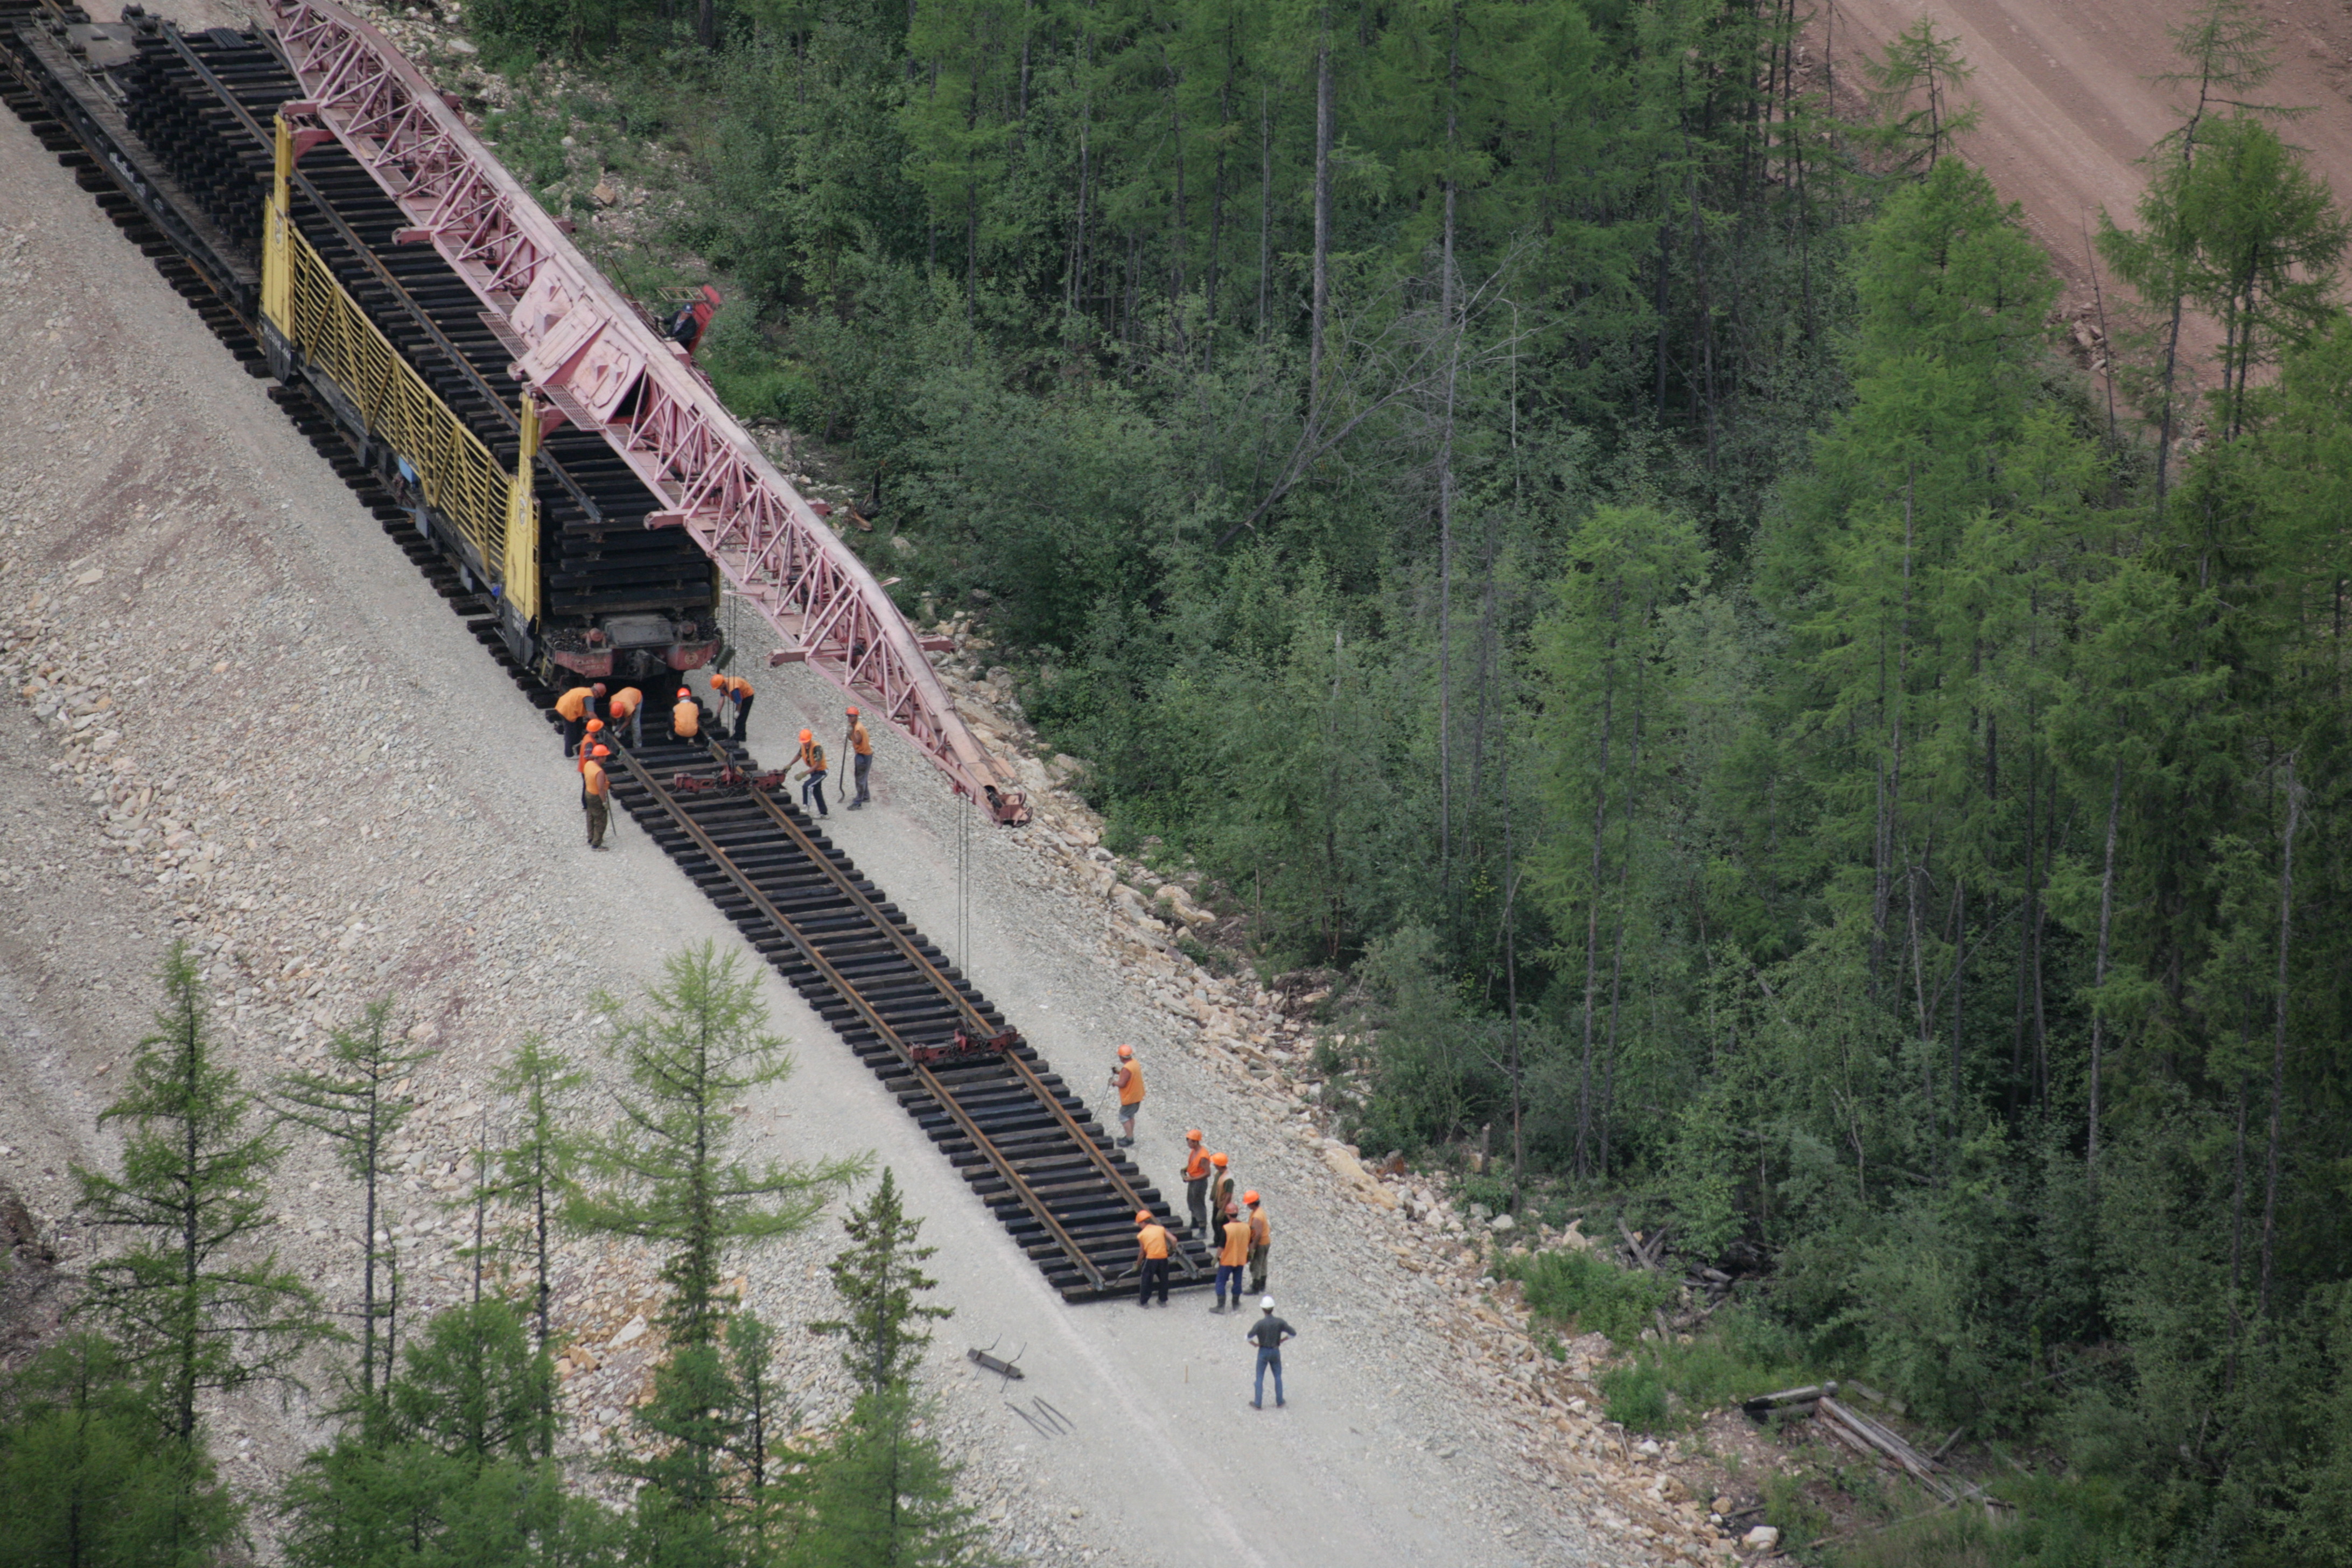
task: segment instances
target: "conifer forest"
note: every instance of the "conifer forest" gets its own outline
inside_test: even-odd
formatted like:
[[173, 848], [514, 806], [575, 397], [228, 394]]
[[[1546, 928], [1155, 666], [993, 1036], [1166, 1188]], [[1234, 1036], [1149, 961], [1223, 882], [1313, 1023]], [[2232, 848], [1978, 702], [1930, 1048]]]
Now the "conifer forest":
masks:
[[[2088, 357], [2056, 322], [2057, 266], [1955, 141], [1971, 123], [1966, 50], [1929, 20], [1879, 56], [1822, 55], [1814, 7], [1748, 0], [469, 0], [462, 24], [530, 102], [487, 129], [524, 179], [555, 187], [565, 133], [665, 147], [661, 243], [598, 259], [641, 283], [718, 280], [729, 298], [700, 354], [735, 410], [818, 442], [864, 494], [865, 549], [913, 619], [979, 627], [1124, 851], [1198, 867], [1215, 890], [1227, 963], [1329, 973], [1318, 1065], [1355, 1142], [1441, 1169], [1495, 1210], [1643, 1228], [1742, 1280], [1702, 1344], [1641, 1349], [1624, 1388], [1672, 1409], [1708, 1376], [1865, 1376], [1956, 1441], [2002, 1456], [2012, 1522], [1956, 1536], [1944, 1561], [2069, 1567], [2352, 1563], [2351, 823], [2345, 629], [2352, 502], [2352, 336], [2339, 270], [2352, 227], [2265, 89], [2273, 47], [2244, 0], [2206, 0], [2175, 36], [2177, 124], [2145, 152], [2146, 195], [2092, 222], [2105, 346]], [[630, 1563], [959, 1562], [972, 1548], [934, 1466], [894, 1443], [915, 1397], [856, 1289], [911, 1333], [923, 1321], [871, 1279], [913, 1247], [883, 1197], [840, 1268], [866, 1382], [839, 1456], [760, 1496], [757, 1323], [706, 1313], [724, 1239], [807, 1222], [844, 1170], [739, 1171], [751, 1198], [692, 1238], [652, 1193], [689, 1180], [658, 1061], [683, 1047], [663, 1016], [730, 1005], [709, 958], [684, 959], [633, 1036], [648, 1147], [588, 1146], [545, 1121], [568, 1223], [660, 1239], [677, 1315]], [[352, 1345], [349, 1433], [296, 1483], [288, 1558], [325, 1565], [507, 1560], [395, 1551], [407, 1498], [534, 1533], [528, 1561], [602, 1562], [621, 1525], [548, 1488], [531, 1301], [518, 1297]], [[93, 1283], [94, 1330], [10, 1391], [12, 1474], [70, 1440], [85, 1463], [138, 1467], [192, 1439], [191, 1399], [252, 1369], [187, 1315], [218, 1300], [248, 1336], [312, 1333], [298, 1285], [172, 1244]], [[206, 1236], [236, 1226], [267, 1131], [165, 1044], [138, 1090], [208, 1127]], [[392, 1047], [359, 1016], [336, 1074], [271, 1091], [366, 1173]], [[149, 1507], [183, 1541], [229, 1527], [215, 1490], [156, 1479]], [[875, 1491], [927, 1499], [906, 1555], [866, 1555]], [[86, 1179], [88, 1205], [164, 1235], [138, 1171]], [[751, 1022], [733, 1017], [736, 1079], [771, 1070]], [[561, 1093], [554, 1058], [517, 1060], [517, 1094]]]

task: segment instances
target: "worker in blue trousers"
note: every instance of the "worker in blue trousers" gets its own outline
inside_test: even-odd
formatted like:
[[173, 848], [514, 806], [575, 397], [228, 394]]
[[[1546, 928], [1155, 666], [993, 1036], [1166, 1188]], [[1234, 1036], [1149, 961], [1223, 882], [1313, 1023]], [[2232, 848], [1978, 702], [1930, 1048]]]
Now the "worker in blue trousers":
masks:
[[1246, 1332], [1245, 1338], [1256, 1345], [1255, 1377], [1251, 1405], [1254, 1409], [1262, 1409], [1264, 1384], [1267, 1370], [1273, 1371], [1278, 1408], [1286, 1404], [1283, 1381], [1281, 1345], [1296, 1336], [1296, 1331], [1275, 1313], [1276, 1302], [1270, 1295], [1261, 1300], [1262, 1316]]

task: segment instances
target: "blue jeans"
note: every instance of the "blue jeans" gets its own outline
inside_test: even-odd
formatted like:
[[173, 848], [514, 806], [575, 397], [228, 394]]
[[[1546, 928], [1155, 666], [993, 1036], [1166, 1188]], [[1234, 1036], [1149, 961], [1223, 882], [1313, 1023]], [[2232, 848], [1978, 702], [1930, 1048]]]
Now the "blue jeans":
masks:
[[1218, 1305], [1223, 1306], [1227, 1291], [1227, 1281], [1231, 1281], [1232, 1299], [1237, 1307], [1242, 1301], [1244, 1268], [1237, 1265], [1226, 1265], [1220, 1263], [1216, 1270], [1214, 1287]]
[[1262, 1405], [1264, 1384], [1266, 1373], [1271, 1367], [1276, 1384], [1277, 1405], [1285, 1404], [1281, 1354], [1277, 1348], [1260, 1347], [1257, 1352], [1253, 1402], [1253, 1405]]
[[802, 784], [802, 800], [804, 811], [810, 808], [813, 804], [815, 814], [822, 816], [827, 815], [824, 793], [826, 773], [819, 772], [804, 775]]

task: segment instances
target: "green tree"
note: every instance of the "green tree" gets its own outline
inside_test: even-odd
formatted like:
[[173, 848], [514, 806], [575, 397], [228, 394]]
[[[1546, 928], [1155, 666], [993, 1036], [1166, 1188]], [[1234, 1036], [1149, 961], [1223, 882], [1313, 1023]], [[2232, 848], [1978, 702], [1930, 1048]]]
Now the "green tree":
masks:
[[1974, 130], [1981, 118], [1977, 105], [1955, 105], [1951, 95], [1973, 77], [1973, 69], [1958, 49], [1958, 37], [1939, 36], [1933, 17], [1924, 17], [1892, 39], [1880, 58], [1864, 61], [1870, 107], [1876, 119], [1865, 132], [1865, 142], [1889, 154], [1895, 169], [1904, 173], [1932, 173], [1953, 140]]
[[393, 1027], [394, 1002], [388, 995], [367, 1005], [355, 1023], [335, 1030], [329, 1040], [326, 1070], [282, 1075], [274, 1095], [279, 1116], [331, 1140], [345, 1173], [361, 1186], [362, 1274], [360, 1384], [362, 1406], [373, 1406], [379, 1380], [378, 1340], [384, 1343], [383, 1379], [389, 1382], [392, 1337], [378, 1331], [390, 1307], [378, 1298], [378, 1265], [388, 1258], [379, 1241], [378, 1208], [387, 1151], [414, 1108], [393, 1092], [399, 1081], [436, 1053], [405, 1047]]
[[870, 1198], [845, 1216], [843, 1227], [856, 1244], [827, 1265], [835, 1290], [845, 1305], [846, 1316], [811, 1322], [810, 1332], [840, 1336], [845, 1342], [843, 1363], [863, 1392], [879, 1393], [909, 1382], [931, 1337], [926, 1324], [953, 1316], [953, 1310], [918, 1300], [937, 1283], [919, 1266], [938, 1249], [917, 1244], [922, 1220], [906, 1215], [892, 1170], [887, 1167]]
[[522, 1247], [528, 1252], [531, 1271], [531, 1304], [537, 1343], [543, 1350], [550, 1340], [551, 1314], [551, 1244], [564, 1205], [576, 1196], [581, 1144], [578, 1133], [567, 1122], [575, 1112], [576, 1097], [588, 1086], [590, 1076], [535, 1033], [526, 1037], [496, 1081], [497, 1090], [519, 1102], [519, 1118], [495, 1157], [494, 1191], [522, 1213]]
[[163, 967], [164, 1004], [155, 1016], [155, 1032], [142, 1040], [121, 1094], [100, 1114], [100, 1123], [127, 1122], [120, 1178], [75, 1165], [79, 1215], [91, 1226], [126, 1235], [125, 1246], [92, 1264], [78, 1313], [105, 1325], [130, 1365], [154, 1380], [158, 1417], [190, 1465], [184, 1495], [194, 1503], [201, 1395], [268, 1381], [292, 1382], [297, 1357], [326, 1334], [313, 1291], [260, 1245], [268, 1224], [267, 1181], [283, 1152], [272, 1136], [245, 1128], [253, 1104], [232, 1069], [217, 1063], [203, 979], [185, 943], [175, 943]]

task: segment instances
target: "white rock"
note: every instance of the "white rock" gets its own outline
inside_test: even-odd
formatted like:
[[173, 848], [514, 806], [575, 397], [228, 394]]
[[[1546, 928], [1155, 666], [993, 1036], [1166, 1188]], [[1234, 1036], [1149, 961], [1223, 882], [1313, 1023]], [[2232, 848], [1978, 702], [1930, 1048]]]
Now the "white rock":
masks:
[[634, 1342], [647, 1331], [647, 1322], [641, 1314], [634, 1317], [612, 1336], [608, 1343], [615, 1348]]
[[1515, 1227], [1515, 1221], [1512, 1215], [1507, 1213], [1494, 1215], [1487, 1223], [1490, 1231], [1498, 1234], [1511, 1232]]
[[1758, 1525], [1750, 1530], [1742, 1539], [1742, 1544], [1755, 1551], [1765, 1552], [1776, 1550], [1780, 1533], [1777, 1528], [1768, 1525]]
[[1663, 1451], [1660, 1446], [1654, 1439], [1645, 1439], [1636, 1447], [1636, 1451], [1646, 1457], [1657, 1457]]

